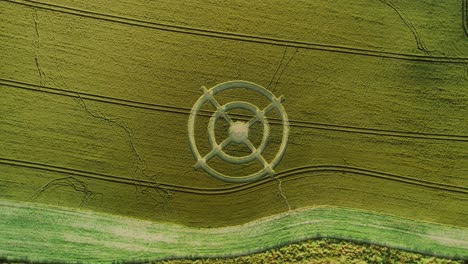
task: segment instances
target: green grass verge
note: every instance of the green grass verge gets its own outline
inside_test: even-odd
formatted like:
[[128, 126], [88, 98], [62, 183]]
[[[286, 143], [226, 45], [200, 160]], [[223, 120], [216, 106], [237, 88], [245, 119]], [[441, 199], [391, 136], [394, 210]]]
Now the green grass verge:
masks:
[[468, 254], [468, 229], [410, 220], [397, 217], [350, 209], [331, 207], [321, 207], [298, 210], [262, 219], [242, 225], [220, 228], [205, 229], [188, 227], [166, 223], [159, 223], [87, 211], [74, 210], [29, 203], [18, 203], [10, 201], [0, 201], [0, 255], [10, 259], [27, 258], [32, 261], [88, 262], [135, 261], [183, 258], [201, 258], [230, 257], [251, 254], [303, 240], [320, 237], [339, 238], [376, 244], [434, 255], [456, 258], [466, 258]]

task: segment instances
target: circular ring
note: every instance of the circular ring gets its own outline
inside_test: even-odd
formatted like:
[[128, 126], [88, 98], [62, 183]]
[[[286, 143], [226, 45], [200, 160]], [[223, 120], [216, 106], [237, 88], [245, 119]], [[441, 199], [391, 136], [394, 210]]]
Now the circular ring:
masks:
[[[232, 81], [219, 84], [208, 90], [204, 87], [202, 87], [203, 94], [196, 102], [191, 110], [188, 122], [188, 131], [190, 148], [197, 162], [194, 168], [201, 168], [212, 176], [225, 182], [238, 183], [252, 182], [258, 180], [267, 175], [274, 175], [275, 173], [273, 169], [278, 165], [284, 155], [287, 147], [289, 131], [289, 121], [285, 110], [281, 103], [285, 99], [282, 97], [277, 98], [271, 92], [260, 86], [250, 82], [242, 81]], [[221, 156], [222, 142], [219, 146], [214, 139], [214, 124], [217, 118], [222, 115], [229, 120], [229, 118], [226, 113], [226, 107], [239, 108], [240, 104], [251, 109], [251, 106], [255, 107], [256, 119], [260, 117], [264, 124], [264, 130], [267, 122], [266, 114], [275, 108], [279, 110], [283, 125], [283, 132], [282, 141], [278, 152], [274, 158], [270, 163], [266, 162], [258, 150], [266, 147], [268, 137], [268, 133], [265, 140], [265, 129], [264, 132], [264, 138], [262, 139], [261, 147], [255, 151], [254, 158], [258, 158], [263, 164], [264, 168], [257, 172], [246, 176], [236, 177], [230, 176], [219, 172], [208, 166], [207, 162], [215, 155]], [[213, 122], [210, 118], [210, 124], [213, 123], [213, 134], [210, 135], [210, 128], [208, 131], [211, 146], [213, 150], [205, 156], [202, 157], [196, 146], [195, 139], [195, 121], [197, 114], [206, 102], [210, 102], [217, 109], [215, 114], [212, 116]], [[228, 103], [222, 107], [213, 96], [220, 92], [237, 88], [242, 88], [255, 91], [269, 99], [271, 103], [266, 108], [261, 110], [257, 107], [245, 102], [238, 102]], [[244, 160], [250, 160], [252, 154], [244, 157], [234, 157], [227, 155], [223, 156], [225, 161], [236, 163], [244, 163]], [[262, 144], [266, 144], [263, 148]]]
[[[269, 125], [268, 121], [265, 117], [260, 109], [254, 105], [247, 102], [235, 101], [226, 104], [222, 106], [222, 110], [218, 109], [215, 113], [210, 119], [208, 127], [209, 142], [212, 149], [218, 148], [218, 156], [225, 161], [236, 164], [241, 164], [249, 162], [257, 158], [257, 155], [263, 153], [265, 149], [268, 144], [269, 130]], [[217, 120], [220, 116], [223, 110], [226, 112], [235, 109], [244, 109], [249, 111], [255, 114], [256, 118], [263, 121], [263, 135], [261, 143], [257, 151], [253, 152], [247, 156], [239, 157], [232, 156], [224, 152], [216, 141], [215, 132], [215, 125]]]

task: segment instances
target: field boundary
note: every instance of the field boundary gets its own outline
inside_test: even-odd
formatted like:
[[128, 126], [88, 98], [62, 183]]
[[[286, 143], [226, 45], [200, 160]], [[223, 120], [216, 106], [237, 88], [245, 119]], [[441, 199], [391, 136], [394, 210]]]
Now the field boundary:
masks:
[[0, 200], [0, 230], [3, 230], [0, 239], [0, 256], [12, 259], [27, 259], [31, 261], [86, 262], [101, 262], [147, 260], [158, 260], [180, 258], [222, 257], [246, 255], [308, 239], [319, 238], [336, 238], [368, 243], [437, 256], [453, 258], [468, 258], [468, 228], [442, 225], [433, 223], [423, 222], [365, 211], [335, 207], [325, 207], [305, 208], [261, 219], [241, 225], [218, 228], [193, 228], [167, 223], [159, 223], [89, 211], [78, 210], [28, 203]]

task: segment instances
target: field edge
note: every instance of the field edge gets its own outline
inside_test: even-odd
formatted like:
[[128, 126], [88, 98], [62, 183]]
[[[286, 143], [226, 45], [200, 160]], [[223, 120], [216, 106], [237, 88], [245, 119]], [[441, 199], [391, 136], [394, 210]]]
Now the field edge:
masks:
[[241, 225], [218, 228], [194, 228], [168, 223], [161, 223], [89, 211], [58, 207], [40, 204], [0, 200], [0, 229], [5, 230], [0, 238], [0, 256], [10, 260], [27, 258], [31, 262], [100, 262], [179, 259], [208, 258], [221, 258], [248, 255], [306, 240], [321, 238], [330, 238], [377, 245], [429, 255], [455, 259], [468, 259], [468, 228], [444, 225], [419, 221], [354, 209], [324, 206], [304, 208], [260, 219]]

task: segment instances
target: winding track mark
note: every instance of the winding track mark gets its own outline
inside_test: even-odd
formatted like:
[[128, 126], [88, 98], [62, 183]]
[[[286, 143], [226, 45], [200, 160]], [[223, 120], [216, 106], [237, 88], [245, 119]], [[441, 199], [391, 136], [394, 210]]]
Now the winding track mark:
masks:
[[[87, 115], [102, 121], [108, 124], [112, 127], [124, 131], [124, 138], [126, 141], [135, 158], [135, 172], [149, 179], [153, 182], [150, 190], [144, 186], [139, 186], [138, 183], [134, 183], [137, 199], [140, 193], [149, 198], [161, 207], [164, 213], [166, 212], [166, 208], [170, 200], [172, 200], [174, 195], [171, 191], [161, 188], [159, 184], [155, 182], [155, 175], [148, 176], [146, 172], [146, 165], [144, 160], [135, 147], [134, 142], [134, 135], [133, 130], [124, 123], [107, 117], [98, 109], [94, 111], [90, 110], [82, 96], [79, 92], [74, 92], [73, 98], [78, 100], [80, 107], [85, 111]], [[57, 70], [63, 82], [63, 84], [70, 93], [70, 89], [64, 79], [61, 73], [58, 61], [56, 61]], [[154, 193], [158, 194], [155, 198]]]
[[49, 190], [61, 187], [72, 187], [75, 191], [83, 193], [83, 198], [80, 204], [80, 208], [84, 206], [89, 199], [93, 199], [98, 194], [102, 196], [102, 193], [96, 193], [92, 191], [88, 188], [87, 184], [82, 181], [77, 179], [74, 177], [67, 177], [55, 179], [49, 182], [43, 186], [32, 196], [31, 200], [35, 200], [43, 193], [48, 190]]
[[[133, 142], [134, 138], [134, 134], [130, 127], [125, 124], [109, 118], [107, 117], [101, 112], [99, 110], [95, 113], [89, 109], [85, 102], [79, 93], [76, 94], [79, 99], [80, 105], [84, 110], [87, 114], [94, 118], [101, 120], [109, 124], [114, 127], [115, 126], [121, 129], [125, 132], [125, 138], [129, 147], [133, 153], [135, 158], [135, 173], [138, 173], [146, 178], [149, 178], [150, 185], [150, 189], [146, 188], [149, 186], [144, 186], [140, 185], [137, 180], [134, 182], [137, 199], [140, 193], [141, 194], [146, 197], [150, 198], [154, 203], [159, 204], [165, 213], [169, 201], [173, 199], [174, 194], [172, 192], [161, 187], [160, 184], [155, 181], [155, 175], [150, 176], [146, 174], [146, 166], [145, 162], [135, 147]], [[158, 195], [155, 198], [153, 191]]]
[[[88, 115], [110, 125], [112, 127], [123, 131], [124, 133], [123, 137], [126, 141], [135, 158], [135, 172], [147, 178], [150, 178], [153, 183], [150, 190], [143, 186], [139, 186], [135, 182], [136, 197], [138, 197], [140, 193], [149, 198], [158, 205], [160, 205], [164, 213], [166, 212], [166, 208], [170, 200], [172, 200], [174, 195], [168, 190], [161, 188], [159, 184], [155, 182], [155, 176], [148, 176], [146, 172], [146, 165], [144, 160], [135, 147], [134, 142], [134, 135], [133, 130], [124, 123], [107, 117], [98, 109], [91, 111], [82, 96], [79, 92], [71, 92], [61, 73], [58, 61], [56, 61], [57, 71], [62, 79], [63, 84], [70, 93], [74, 93], [73, 99], [77, 99], [79, 105], [86, 113]], [[162, 201], [161, 201], [152, 194], [155, 192]]]
[[[289, 64], [292, 60], [296, 54], [299, 50], [297, 47], [294, 52], [288, 60], [287, 62], [278, 76], [278, 77], [276, 80], [275, 84], [271, 89], [270, 91], [273, 92], [276, 87], [277, 87], [278, 83], [285, 71]], [[270, 83], [266, 89], [268, 89], [270, 85], [277, 73], [281, 66], [284, 59], [285, 54], [286, 54], [287, 48], [285, 48], [285, 52], [284, 51], [283, 56], [279, 65], [275, 73], [275, 74], [270, 82]]]
[[425, 56], [431, 56], [431, 53], [425, 45], [420, 35], [413, 24], [412, 23], [410, 19], [406, 17], [406, 15], [394, 4], [393, 4], [391, 0], [379, 0], [394, 10], [403, 22], [406, 25], [413, 35], [415, 39], [417, 46], [418, 49], [422, 51], [427, 55]]
[[104, 115], [101, 111], [97, 110], [96, 109], [96, 113], [90, 110], [85, 102], [78, 92], [76, 96], [79, 100], [79, 104], [89, 116], [105, 122], [106, 123], [110, 124], [110, 126], [119, 128], [123, 130], [126, 136], [124, 137], [129, 147], [133, 153], [135, 158], [136, 165], [135, 172], [139, 170], [141, 166], [144, 166], [143, 160], [142, 158], [136, 149], [133, 143], [134, 135], [133, 131], [125, 124], [109, 118]]
[[[86, 171], [44, 164], [20, 160], [9, 159], [0, 157], [0, 164], [13, 166], [24, 167], [52, 172], [84, 177], [111, 182], [125, 184], [134, 186], [136, 181], [140, 185], [150, 188], [154, 188], [155, 183], [159, 187], [172, 191], [205, 195], [221, 195], [234, 193], [254, 188], [271, 182], [275, 180], [271, 178], [265, 178], [256, 182], [237, 185], [231, 187], [221, 188], [200, 188], [188, 186], [169, 184], [157, 183], [146, 180], [141, 180], [129, 179], [124, 177], [105, 174]], [[278, 178], [291, 180], [298, 177], [293, 177], [303, 175], [310, 176], [311, 173], [320, 172], [334, 172], [347, 173], [402, 183], [412, 185], [455, 193], [468, 194], [468, 189], [467, 187], [428, 181], [418, 179], [399, 175], [381, 172], [348, 166], [332, 165], [309, 165], [286, 170], [278, 173], [275, 177]]]
[[39, 58], [40, 43], [39, 24], [38, 26], [39, 22], [37, 11], [33, 6], [33, 18], [35, 33], [36, 33], [34, 43], [34, 49], [35, 55], [34, 59], [36, 67], [37, 70], [39, 75], [40, 81], [40, 86], [44, 86], [45, 84], [45, 74], [40, 65]]
[[[0, 78], [0, 84], [9, 87], [22, 89], [37, 92], [42, 92], [75, 98], [79, 96], [84, 99], [94, 101], [131, 107], [153, 111], [158, 111], [176, 114], [190, 115], [191, 108], [180, 107], [165, 105], [140, 102], [85, 93], [80, 92], [78, 93], [67, 90], [49, 87], [42, 87], [32, 84], [9, 80]], [[312, 122], [291, 119], [289, 121], [291, 127], [297, 127], [322, 130], [343, 132], [381, 136], [421, 139], [428, 140], [438, 140], [457, 141], [468, 142], [468, 135], [455, 135], [445, 134], [425, 133], [406, 131], [400, 131], [371, 128], [364, 128]], [[282, 126], [282, 120], [273, 118], [269, 119], [270, 124]], [[213, 111], [202, 111], [198, 116], [210, 117], [213, 115]], [[238, 119], [248, 121], [250, 117], [244, 117], [240, 115], [234, 115]]]
[[468, 0], [464, 0], [463, 2], [462, 13], [463, 11], [462, 17], [463, 21], [462, 22], [464, 31], [467, 37], [468, 37]]
[[46, 10], [95, 19], [135, 26], [171, 32], [188, 34], [200, 36], [256, 43], [280, 46], [341, 53], [367, 56], [391, 58], [395, 59], [419, 61], [429, 62], [452, 63], [458, 64], [463, 62], [463, 58], [440, 56], [432, 56], [413, 54], [408, 54], [365, 49], [315, 43], [303, 41], [297, 41], [237, 33], [217, 31], [213, 30], [183, 26], [167, 24], [141, 20], [133, 18], [95, 12], [58, 5], [38, 2], [31, 0], [4, 0], [8, 2], [25, 6], [40, 8]]
[[272, 177], [278, 181], [278, 194], [283, 200], [283, 201], [287, 207], [288, 208], [288, 212], [291, 211], [291, 207], [289, 202], [286, 196], [283, 191], [282, 186], [282, 179], [281, 179], [277, 177]]
[[137, 199], [141, 195], [150, 199], [156, 204], [158, 204], [165, 214], [169, 203], [174, 197], [173, 191], [167, 189], [162, 187], [160, 183], [156, 182], [156, 176], [149, 177], [149, 184], [141, 184], [141, 182], [137, 180], [133, 180], [133, 184], [135, 187], [135, 191]]
[[270, 89], [269, 88], [276, 76], [279, 70], [280, 69], [288, 49], [289, 48], [285, 47], [280, 61], [272, 78], [266, 88], [266, 89]]

